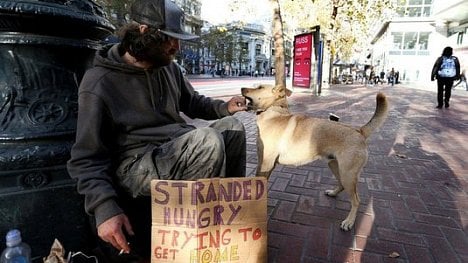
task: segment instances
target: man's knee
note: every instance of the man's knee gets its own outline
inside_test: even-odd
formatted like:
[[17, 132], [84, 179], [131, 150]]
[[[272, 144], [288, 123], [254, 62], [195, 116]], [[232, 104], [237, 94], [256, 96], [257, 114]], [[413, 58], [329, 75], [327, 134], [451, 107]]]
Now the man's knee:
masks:
[[219, 130], [229, 130], [240, 131], [245, 132], [245, 128], [242, 122], [238, 119], [232, 116], [227, 116], [215, 122], [211, 127], [212, 127]]
[[232, 129], [235, 130], [241, 131], [245, 131], [245, 128], [242, 122], [238, 119], [234, 117], [230, 116], [229, 116], [225, 118], [230, 124], [231, 122]]
[[194, 146], [195, 144], [198, 149], [199, 150], [204, 150], [210, 152], [224, 152], [224, 144], [222, 135], [215, 129], [208, 127], [204, 127], [196, 130], [194, 134], [193, 140], [195, 141]]

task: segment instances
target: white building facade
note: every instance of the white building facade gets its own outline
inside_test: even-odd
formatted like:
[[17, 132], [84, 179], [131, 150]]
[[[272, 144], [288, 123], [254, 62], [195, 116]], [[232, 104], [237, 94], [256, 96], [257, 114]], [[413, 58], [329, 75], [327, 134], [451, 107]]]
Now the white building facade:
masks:
[[[468, 0], [405, 0], [398, 2], [397, 14], [392, 20], [384, 23], [372, 42], [372, 57], [371, 62], [377, 72], [383, 71], [387, 72], [393, 68], [399, 72], [399, 80], [404, 83], [417, 83], [425, 85], [430, 83], [430, 75], [434, 62], [441, 54], [444, 46], [453, 46], [455, 56], [464, 57], [462, 52], [466, 52], [468, 42], [466, 37], [468, 21]], [[462, 59], [462, 65], [468, 63]]]

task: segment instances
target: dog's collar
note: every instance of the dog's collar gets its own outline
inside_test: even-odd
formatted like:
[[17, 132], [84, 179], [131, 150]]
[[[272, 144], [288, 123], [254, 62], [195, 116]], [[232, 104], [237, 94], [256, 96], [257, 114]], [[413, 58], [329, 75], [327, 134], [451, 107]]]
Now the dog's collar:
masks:
[[258, 109], [255, 111], [256, 115], [261, 115], [259, 114], [263, 113], [272, 108], [278, 108], [282, 109], [279, 111], [282, 112], [284, 111], [289, 113], [288, 107], [283, 105], [271, 105], [271, 106], [265, 109]]

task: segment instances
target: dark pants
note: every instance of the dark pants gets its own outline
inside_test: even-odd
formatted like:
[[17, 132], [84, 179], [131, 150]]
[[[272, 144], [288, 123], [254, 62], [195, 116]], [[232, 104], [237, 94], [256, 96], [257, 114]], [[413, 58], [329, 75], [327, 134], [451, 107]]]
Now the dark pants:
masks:
[[[437, 97], [438, 107], [442, 107], [445, 102], [446, 107], [447, 105], [448, 107], [450, 99], [451, 95], [451, 91], [453, 86], [453, 79], [442, 78], [438, 78], [440, 79], [437, 79], [437, 85], [438, 89], [437, 90]], [[445, 93], [445, 98], [444, 95], [444, 91]]]

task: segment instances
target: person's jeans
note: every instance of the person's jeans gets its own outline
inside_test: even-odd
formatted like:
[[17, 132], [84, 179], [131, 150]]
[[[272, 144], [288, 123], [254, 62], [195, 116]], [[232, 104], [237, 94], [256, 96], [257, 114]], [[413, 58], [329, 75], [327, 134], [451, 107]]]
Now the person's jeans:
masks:
[[229, 116], [213, 122], [209, 127], [198, 128], [162, 145], [158, 147], [152, 147], [145, 153], [121, 164], [117, 171], [121, 186], [133, 196], [144, 195], [150, 195], [150, 183], [152, 179], [173, 180], [195, 180], [201, 178], [226, 177], [245, 177], [246, 153], [245, 129], [242, 123], [234, 117]]
[[[454, 82], [452, 79], [442, 78], [438, 78], [437, 81], [437, 88], [438, 86], [437, 92], [437, 96], [438, 106], [442, 107], [445, 101], [445, 105], [448, 105], [450, 100], [453, 83]], [[445, 95], [444, 97], [444, 93], [445, 91]]]

